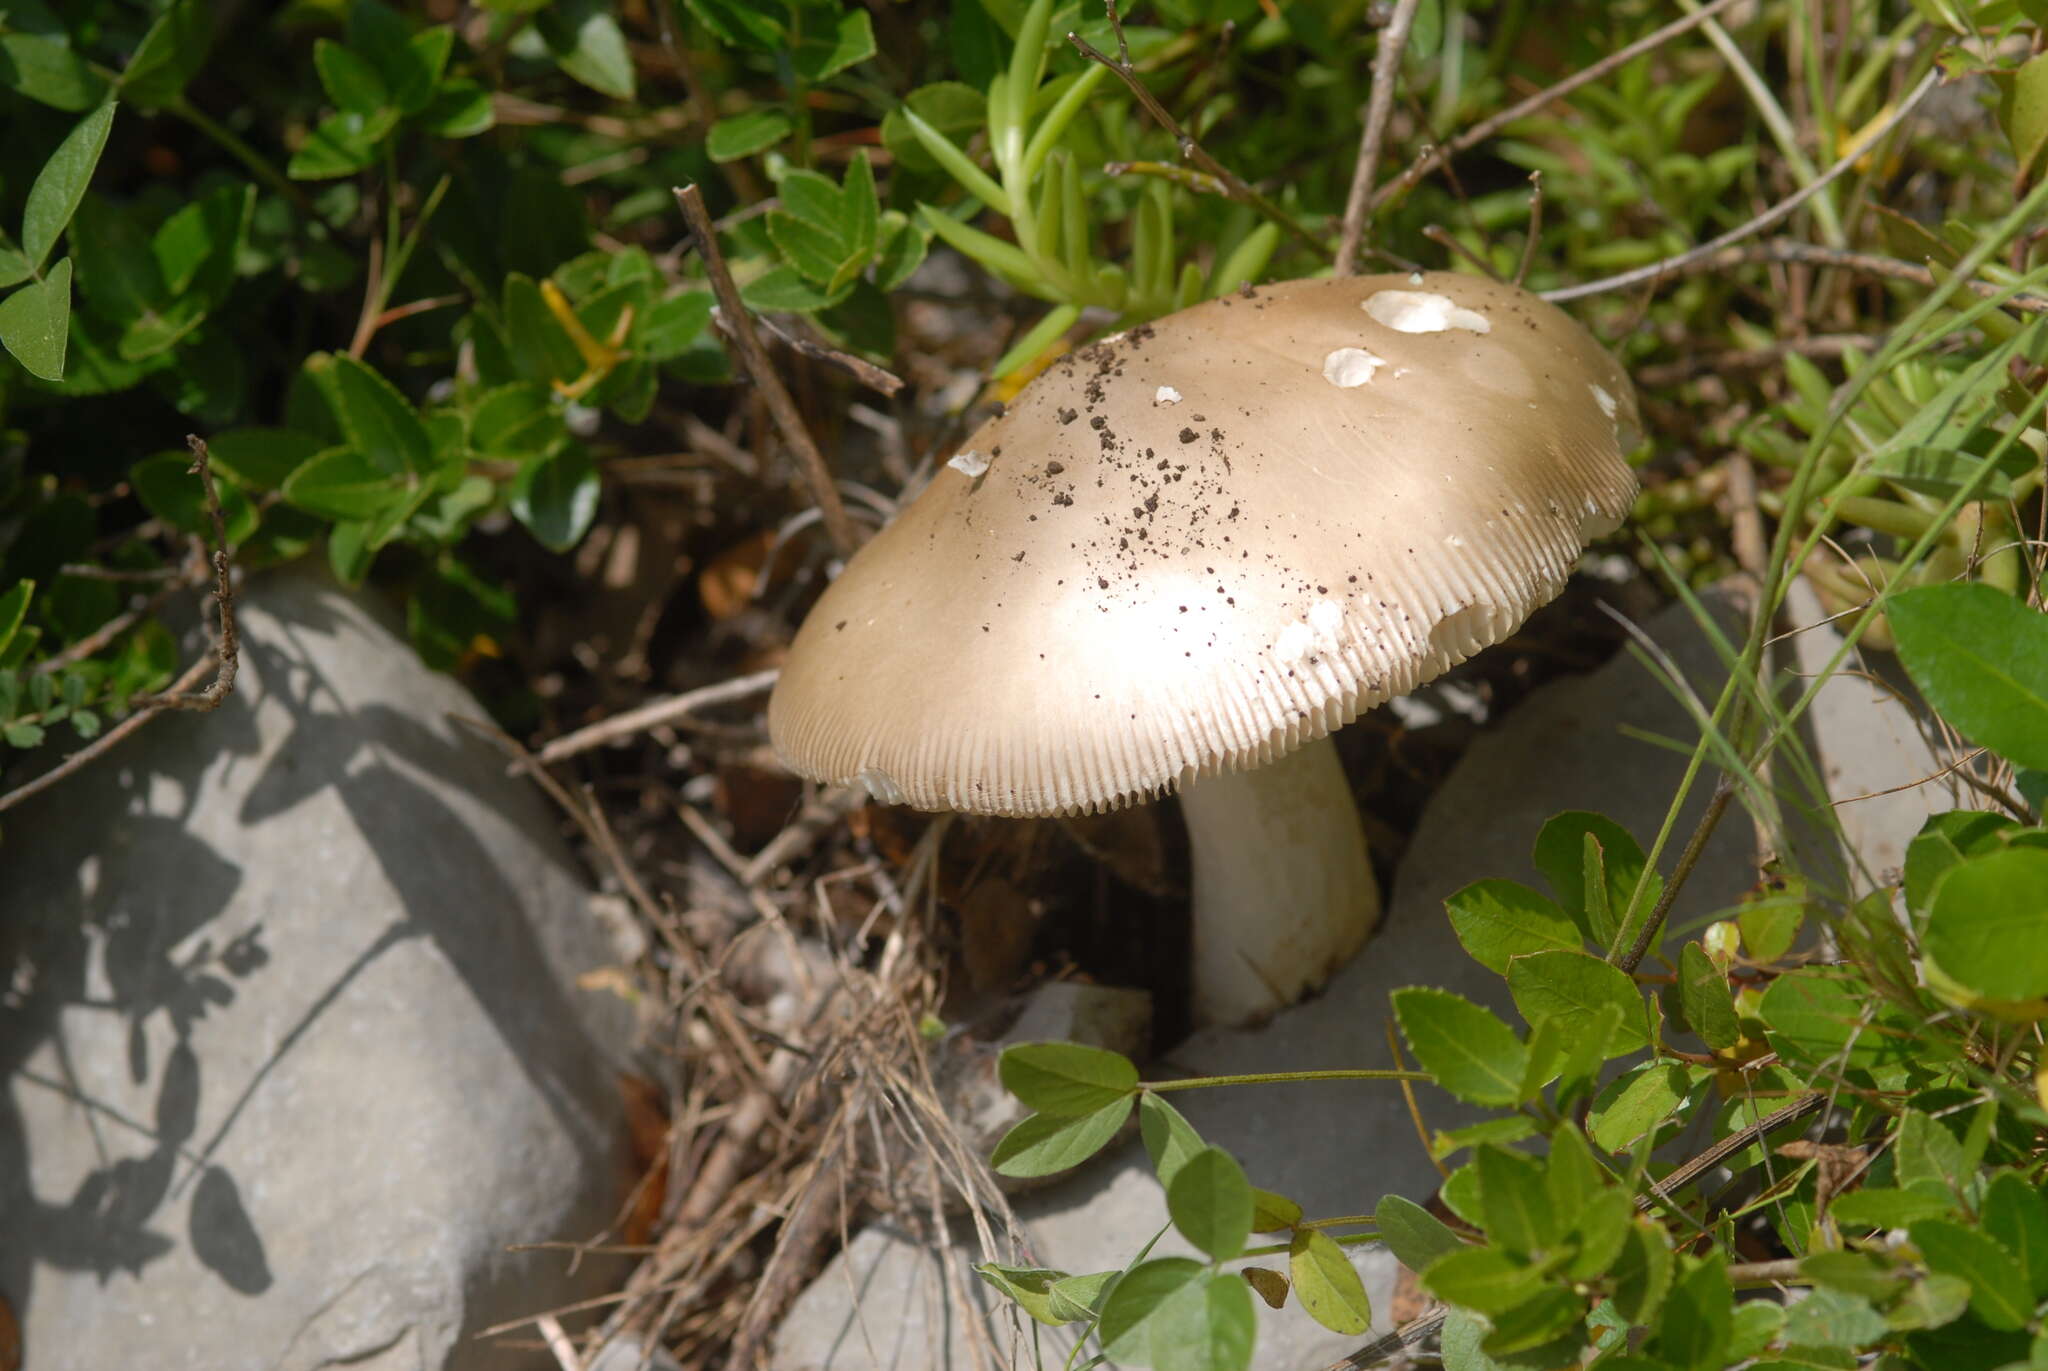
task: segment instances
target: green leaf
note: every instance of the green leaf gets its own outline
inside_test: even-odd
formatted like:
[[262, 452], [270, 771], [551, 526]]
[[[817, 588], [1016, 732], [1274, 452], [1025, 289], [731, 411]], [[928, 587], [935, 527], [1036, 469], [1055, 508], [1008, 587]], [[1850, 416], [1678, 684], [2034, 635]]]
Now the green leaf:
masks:
[[1420, 1275], [1423, 1286], [1443, 1301], [1487, 1315], [1498, 1314], [1535, 1296], [1545, 1285], [1542, 1271], [1493, 1248], [1465, 1247], [1439, 1258]]
[[1755, 899], [1745, 904], [1736, 915], [1744, 950], [1753, 961], [1770, 963], [1785, 955], [1796, 940], [1804, 919], [1805, 905], [1802, 894], [1774, 894]]
[[1298, 1203], [1287, 1197], [1253, 1186], [1254, 1213], [1253, 1218], [1253, 1232], [1264, 1233], [1285, 1231], [1300, 1223], [1305, 1214]]
[[90, 63], [64, 43], [39, 35], [9, 31], [0, 35], [0, 84], [49, 107], [73, 113], [91, 109], [105, 98], [108, 84], [92, 70]]
[[1659, 1126], [1676, 1112], [1691, 1090], [1688, 1071], [1680, 1064], [1649, 1062], [1620, 1077], [1603, 1091], [1589, 1117], [1591, 1137], [1603, 1149], [1614, 1154], [1630, 1150], [1638, 1138]]
[[1910, 1060], [1914, 1043], [1906, 1026], [1861, 984], [1841, 975], [1818, 969], [1801, 969], [1777, 977], [1766, 990], [1759, 1010], [1772, 1046], [1789, 1060], [1865, 1070]]
[[875, 263], [874, 284], [883, 292], [893, 291], [911, 276], [927, 255], [929, 239], [924, 229], [897, 211], [891, 210], [881, 216], [878, 229], [879, 240]]
[[1548, 1286], [1532, 1299], [1491, 1318], [1492, 1329], [1480, 1346], [1488, 1356], [1514, 1364], [1566, 1368], [1574, 1364], [1584, 1342], [1582, 1328], [1588, 1302], [1583, 1295], [1562, 1286]]
[[1170, 1298], [1150, 1328], [1149, 1360], [1156, 1371], [1248, 1371], [1256, 1333], [1256, 1319], [1249, 1285], [1235, 1274], [1219, 1273], [1206, 1276]]
[[6, 653], [25, 620], [27, 609], [33, 594], [35, 582], [27, 579], [17, 580], [6, 592], [0, 594], [0, 662], [6, 661]]
[[833, 17], [826, 33], [807, 33], [790, 55], [794, 67], [807, 81], [820, 82], [855, 64], [873, 57], [877, 50], [869, 14], [856, 6]]
[[579, 374], [583, 363], [573, 343], [550, 312], [535, 280], [515, 271], [506, 275], [501, 294], [501, 308], [508, 344], [515, 363], [525, 379], [544, 383], [558, 379], [569, 379]]
[[626, 40], [608, 4], [601, 0], [556, 0], [555, 4], [537, 16], [537, 26], [563, 73], [613, 99], [630, 100], [635, 96], [635, 75]]
[[[397, 479], [350, 446], [325, 449], [293, 472], [281, 489], [286, 501], [311, 513], [335, 520], [368, 521], [394, 503], [406, 498], [407, 490]], [[349, 535], [352, 543], [367, 535], [366, 528]]]
[[1568, 1227], [1574, 1223], [1582, 1211], [1610, 1189], [1606, 1172], [1594, 1158], [1583, 1133], [1567, 1122], [1554, 1131], [1544, 1168], [1545, 1186], [1551, 1210]]
[[810, 285], [793, 266], [778, 266], [748, 283], [742, 289], [742, 300], [751, 309], [766, 312], [808, 312], [827, 308], [844, 300], [851, 292], [851, 285], [829, 291]]
[[2015, 444], [1993, 472], [1982, 473], [1986, 458], [1965, 450], [1926, 446], [1912, 446], [1891, 450], [1869, 464], [1866, 471], [1911, 491], [1945, 501], [1967, 486], [1975, 490], [1977, 499], [2002, 500], [2012, 498], [2012, 479], [2021, 474], [2033, 458], [2023, 445]]
[[[1998, 1174], [1988, 1186], [1981, 1208], [1983, 1230], [2015, 1258], [2027, 1279], [2028, 1289], [2036, 1300], [2048, 1295], [2048, 1200], [2020, 1174], [2008, 1171]], [[0, 628], [5, 628], [4, 608], [0, 608]]]
[[39, 171], [29, 189], [23, 213], [21, 247], [31, 269], [39, 271], [74, 214], [104, 149], [117, 107], [111, 101], [88, 114], [73, 127]]
[[320, 437], [293, 429], [252, 427], [230, 430], [215, 435], [209, 441], [210, 458], [215, 468], [228, 474], [245, 487], [259, 491], [279, 488], [291, 474], [325, 446]]
[[397, 388], [373, 369], [350, 355], [321, 353], [309, 357], [303, 365], [320, 386], [354, 449], [377, 468], [390, 475], [423, 474], [433, 466], [432, 442], [425, 424]]
[[1733, 1048], [1740, 1040], [1741, 1032], [1732, 995], [1729, 989], [1726, 974], [1711, 961], [1701, 943], [1694, 941], [1686, 944], [1681, 953], [1678, 975], [1680, 999], [1689, 1025], [1709, 1047], [1717, 1051]]
[[685, 0], [686, 9], [722, 42], [732, 46], [766, 52], [780, 51], [786, 44], [785, 25], [776, 17], [777, 9], [760, 5], [754, 0]]
[[1999, 1004], [2048, 998], [2048, 850], [2036, 847], [2013, 847], [1966, 859], [1944, 873], [1935, 886], [1922, 944], [1925, 957], [1975, 998]]
[[682, 355], [702, 335], [711, 315], [713, 299], [708, 291], [689, 291], [658, 300], [642, 317], [635, 328], [634, 343], [639, 355], [651, 361], [663, 361]]
[[1412, 1271], [1420, 1273], [1438, 1259], [1466, 1246], [1450, 1228], [1422, 1207], [1403, 1197], [1389, 1194], [1382, 1198], [1375, 1213], [1375, 1222], [1381, 1239], [1400, 1262]]
[[67, 256], [50, 269], [41, 280], [24, 285], [0, 301], [0, 343], [30, 373], [49, 382], [63, 380], [70, 318], [71, 259]]
[[706, 153], [714, 163], [725, 164], [760, 152], [779, 143], [793, 131], [794, 125], [788, 114], [779, 108], [769, 107], [718, 120], [711, 126], [706, 139]]
[[1886, 1336], [1886, 1322], [1866, 1298], [1825, 1287], [1812, 1290], [1807, 1298], [1787, 1311], [1784, 1333], [1789, 1352], [1795, 1347], [1809, 1352], [1827, 1349], [1858, 1350]]
[[1296, 1232], [1290, 1244], [1290, 1273], [1294, 1289], [1305, 1311], [1320, 1324], [1335, 1332], [1348, 1335], [1364, 1334], [1373, 1322], [1370, 1300], [1358, 1273], [1342, 1246], [1320, 1229], [1301, 1229]]
[[1925, 1183], [1930, 1191], [1948, 1193], [1959, 1188], [1963, 1178], [1963, 1147], [1953, 1134], [1921, 1109], [1909, 1109], [1902, 1118], [1897, 1131], [1894, 1152], [1895, 1175], [1901, 1186], [1916, 1190], [1919, 1183]]
[[295, 180], [315, 180], [332, 179], [357, 173], [375, 164], [383, 140], [396, 128], [399, 115], [397, 109], [386, 107], [366, 116], [345, 110], [320, 121], [286, 164], [286, 175]]
[[781, 211], [770, 211], [765, 217], [767, 235], [791, 266], [816, 285], [829, 286], [847, 255], [842, 242], [830, 232]]
[[1727, 1273], [1725, 1256], [1719, 1250], [1692, 1264], [1674, 1282], [1663, 1306], [1658, 1326], [1645, 1349], [1654, 1355], [1683, 1367], [1719, 1367], [1732, 1332], [1734, 1293]]
[[1128, 1096], [1092, 1113], [1075, 1116], [1032, 1114], [1008, 1131], [991, 1155], [991, 1165], [1001, 1174], [1014, 1177], [1044, 1176], [1078, 1165], [1113, 1140], [1132, 1108], [1133, 1100]]
[[2030, 178], [2039, 171], [2048, 152], [2048, 54], [2039, 54], [2030, 59], [1999, 84], [2001, 93], [1998, 109], [2000, 123], [2012, 146], [2016, 165], [2022, 178]]
[[[1589, 911], [1598, 900], [1586, 890], [1586, 837], [1591, 836], [1598, 846], [1605, 875], [1605, 905], [1615, 918], [1625, 909], [1646, 865], [1640, 846], [1624, 828], [1600, 814], [1569, 810], [1550, 819], [1539, 834], [1532, 855], [1533, 863], [1550, 883], [1564, 909], [1587, 937], [1604, 946], [1613, 936], [1613, 927], [1595, 928], [1589, 921]], [[1661, 884], [1653, 874], [1651, 889], [1646, 893], [1645, 907], [1653, 903]]]
[[212, 34], [206, 8], [197, 0], [173, 0], [142, 38], [121, 78], [121, 91], [126, 98], [146, 109], [160, 108], [176, 100], [205, 61]]
[[45, 740], [45, 730], [34, 722], [19, 721], [6, 724], [0, 731], [0, 736], [9, 746], [19, 749], [26, 749], [38, 746]]
[[595, 519], [602, 486], [595, 466], [584, 447], [573, 445], [524, 460], [512, 483], [508, 503], [512, 513], [545, 546], [555, 552], [567, 552], [579, 542]]
[[1054, 1269], [1011, 1267], [989, 1262], [975, 1266], [975, 1272], [1002, 1294], [1016, 1303], [1038, 1322], [1052, 1326], [1059, 1326], [1073, 1321], [1073, 1317], [1060, 1307], [1054, 1295], [1055, 1287], [1065, 1274]]
[[1513, 1253], [1530, 1254], [1549, 1246], [1563, 1231], [1545, 1182], [1543, 1164], [1534, 1158], [1495, 1145], [1482, 1145], [1475, 1153], [1484, 1225], [1490, 1242]]
[[866, 150], [858, 151], [847, 171], [841, 195], [840, 235], [851, 253], [864, 260], [873, 254], [877, 242], [880, 208], [872, 169]]
[[1240, 1255], [1250, 1234], [1254, 1207], [1252, 1189], [1240, 1165], [1223, 1148], [1205, 1147], [1178, 1166], [1167, 1188], [1168, 1212], [1175, 1226], [1193, 1245], [1217, 1261], [1226, 1261]]
[[486, 391], [477, 401], [469, 425], [469, 444], [476, 453], [489, 457], [522, 457], [545, 452], [567, 437], [566, 423], [546, 387], [534, 382], [515, 382]]
[[2025, 1327], [2031, 1317], [2033, 1301], [2026, 1277], [2016, 1259], [1985, 1233], [1946, 1219], [1923, 1219], [1911, 1225], [1909, 1235], [1932, 1271], [1962, 1278], [1971, 1285], [1970, 1310], [1992, 1329], [2011, 1330]]
[[1842, 1250], [1823, 1250], [1809, 1253], [1801, 1260], [1800, 1270], [1816, 1284], [1871, 1300], [1884, 1300], [1894, 1295], [1908, 1278], [1906, 1273], [1877, 1259], [1868, 1253]]
[[1102, 1307], [1097, 1333], [1106, 1354], [1114, 1360], [1133, 1360], [1142, 1363], [1150, 1360], [1152, 1328], [1162, 1309], [1175, 1295], [1207, 1276], [1203, 1264], [1183, 1256], [1146, 1260], [1123, 1275], [1111, 1289]]
[[1064, 1042], [1022, 1043], [1005, 1048], [998, 1061], [1001, 1084], [1029, 1108], [1044, 1114], [1062, 1116], [1086, 1115], [1131, 1097], [1139, 1080], [1136, 1067], [1124, 1056], [1104, 1049]]
[[167, 218], [152, 237], [151, 246], [165, 290], [174, 296], [192, 294], [209, 304], [225, 295], [233, 282], [237, 258], [243, 247], [256, 198], [254, 185], [233, 183], [220, 186], [186, 205]]
[[1500, 1106], [1512, 1104], [1518, 1098], [1526, 1051], [1511, 1029], [1490, 1011], [1448, 991], [1424, 987], [1410, 987], [1394, 991], [1391, 998], [1401, 1029], [1419, 1062], [1445, 1090], [1472, 1103]]
[[1549, 1017], [1560, 1021], [1570, 1033], [1584, 1032], [1607, 1006], [1619, 1007], [1622, 1017], [1605, 1047], [1610, 1057], [1641, 1048], [1647, 1043], [1642, 996], [1628, 974], [1594, 956], [1579, 951], [1549, 951], [1517, 957], [1507, 968], [1507, 981], [1518, 1009], [1531, 1025]]
[[1924, 917], [1930, 906], [1937, 878], [1966, 857], [2001, 849], [2008, 834], [2020, 827], [2014, 820], [1990, 811], [1953, 811], [1931, 816], [1908, 845], [1904, 866], [1904, 890], [1908, 911]]
[[449, 39], [413, 35], [401, 14], [380, 0], [353, 0], [348, 9], [347, 44], [375, 70], [396, 107], [409, 115], [426, 107], [447, 58]]
[[1194, 1128], [1177, 1109], [1152, 1092], [1143, 1092], [1138, 1107], [1141, 1137], [1162, 1188], [1170, 1187], [1175, 1174], [1187, 1160], [1203, 1150], [1205, 1145]]
[[1535, 952], [1555, 950], [1580, 951], [1582, 936], [1558, 904], [1536, 891], [1515, 881], [1491, 879], [1472, 883], [1447, 898], [1444, 904], [1458, 939], [1472, 957], [1495, 973], [1505, 973], [1511, 957]]
[[1980, 583], [1953, 583], [1915, 588], [1888, 598], [1886, 612], [1903, 666], [1937, 711], [1966, 737], [2023, 767], [2048, 768], [2048, 617], [2010, 595]]
[[457, 78], [440, 83], [419, 116], [420, 124], [429, 132], [450, 138], [468, 138], [489, 130], [495, 124], [495, 110], [490, 92], [480, 84], [467, 78]]
[[1955, 1204], [1944, 1189], [1938, 1191], [1864, 1187], [1834, 1199], [1829, 1211], [1845, 1229], [1869, 1228], [1876, 1229], [1902, 1228], [1921, 1218], [1937, 1217], [1951, 1212]]
[[931, 128], [949, 139], [965, 139], [984, 128], [988, 107], [981, 89], [961, 82], [947, 81], [921, 87], [911, 92], [902, 107], [890, 111], [881, 122], [882, 145], [894, 156], [897, 166], [920, 173], [931, 173], [940, 167], [903, 115], [906, 109], [913, 112]]
[[367, 116], [383, 108], [389, 98], [389, 93], [374, 67], [362, 57], [338, 42], [323, 38], [316, 41], [314, 52], [315, 65], [322, 85], [331, 102], [340, 110]]

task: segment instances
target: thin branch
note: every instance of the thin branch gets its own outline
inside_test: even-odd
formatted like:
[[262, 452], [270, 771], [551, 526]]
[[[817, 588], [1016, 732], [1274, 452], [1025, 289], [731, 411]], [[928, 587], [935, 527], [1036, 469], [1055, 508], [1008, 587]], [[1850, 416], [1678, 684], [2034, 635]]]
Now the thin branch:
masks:
[[1633, 973], [1654, 944], [1672, 905], [1701, 858], [1707, 843], [1734, 796], [1735, 788], [1731, 778], [1723, 775], [1661, 894], [1629, 950], [1616, 964], [1625, 972]]
[[1461, 258], [1473, 266], [1489, 279], [1497, 281], [1501, 279], [1491, 263], [1456, 239], [1449, 231], [1439, 224], [1429, 224], [1422, 230], [1423, 236]]
[[1221, 183], [1230, 198], [1251, 208], [1296, 236], [1320, 255], [1328, 255], [1327, 245], [1301, 225], [1291, 214], [1265, 197], [1210, 155], [1163, 107], [1129, 62], [1113, 3], [1109, 9], [1124, 60], [1109, 57], [1072, 31], [1066, 35], [1068, 42], [1086, 58], [1108, 69], [1121, 80], [1153, 118], [1174, 137], [1181, 156]]
[[789, 394], [770, 364], [717, 243], [717, 237], [696, 184], [673, 190], [696, 244], [720, 306], [720, 324], [733, 340], [740, 365], [760, 391], [785, 442], [797, 456], [831, 540], [842, 555], [852, 553], [859, 544], [826, 463]]
[[1333, 273], [1339, 277], [1355, 275], [1359, 250], [1374, 204], [1371, 193], [1391, 111], [1402, 56], [1420, 0], [1398, 0], [1390, 22], [1379, 35], [1363, 132], [1344, 213]]
[[1442, 144], [1426, 149], [1400, 176], [1378, 189], [1370, 199], [1373, 210], [1410, 190], [1424, 176], [1453, 157], [1485, 141], [1506, 126], [1536, 112], [1644, 54], [1697, 27], [1743, 0], [1713, 0], [1696, 12], [1683, 17], [1622, 48], [1590, 66], [1475, 125]]
[[[1735, 266], [1763, 263], [1794, 263], [1832, 268], [1916, 284], [1932, 288], [1941, 282], [1929, 267], [1873, 253], [1838, 250], [1789, 238], [1773, 238], [1761, 242], [1728, 247], [1697, 260], [1673, 259], [1666, 269], [1670, 276], [1724, 271]], [[2021, 293], [2002, 300], [2003, 305], [2028, 313], [2048, 313], [2048, 296]], [[2001, 294], [2005, 288], [1993, 282], [1970, 280], [1962, 285], [1982, 299]]]
[[[49, 771], [0, 796], [0, 812], [6, 811], [74, 774], [119, 744], [153, 718], [164, 712], [163, 707], [145, 707], [136, 709], [89, 744], [69, 756]], [[194, 687], [214, 667], [211, 653], [202, 656], [172, 684], [172, 694]]]
[[590, 749], [644, 732], [651, 728], [676, 721], [705, 708], [750, 697], [770, 688], [779, 676], [779, 669], [768, 669], [669, 697], [610, 717], [550, 741], [535, 755], [540, 764], [551, 764]]
[[852, 354], [844, 352], [784, 329], [768, 316], [762, 315], [756, 321], [780, 342], [803, 355], [844, 370], [863, 384], [889, 397], [894, 397], [905, 385], [901, 378]]
[[1859, 160], [1917, 107], [1939, 82], [1940, 72], [1932, 69], [1874, 130], [1859, 141], [1822, 175], [1772, 207], [1702, 245], [1671, 258], [1612, 276], [1543, 293], [1544, 300], [1561, 302], [1657, 281], [1672, 274], [1681, 274], [1696, 262], [1702, 261], [1786, 219], [1801, 206], [1854, 167]]
[[[199, 476], [216, 543], [211, 558], [216, 583], [214, 596], [218, 614], [218, 631], [213, 649], [199, 658], [161, 694], [134, 696], [130, 713], [87, 745], [41, 775], [0, 796], [0, 812], [15, 806], [71, 776], [119, 744], [155, 716], [169, 710], [211, 711], [232, 692], [238, 666], [238, 642], [224, 520], [205, 442], [196, 436], [187, 436], [194, 457], [193, 472]], [[198, 683], [212, 670], [214, 680], [202, 689]]]
[[1838, 358], [1853, 348], [1872, 353], [1886, 342], [1884, 334], [1816, 334], [1802, 339], [1789, 339], [1764, 347], [1728, 350], [1640, 367], [1633, 375], [1639, 389], [1652, 390], [1705, 376], [1770, 369], [1782, 363], [1787, 356], [1794, 355], [1811, 358]]
[[233, 689], [238, 669], [239, 649], [231, 580], [231, 569], [223, 511], [210, 465], [209, 449], [204, 440], [192, 434], [186, 440], [195, 460], [189, 471], [200, 479], [205, 507], [215, 538], [210, 558], [215, 578], [215, 598], [218, 620], [215, 655], [219, 666], [213, 681], [206, 688], [192, 692], [179, 687], [160, 695], [138, 697], [132, 702], [136, 708], [186, 710], [206, 713], [219, 707]]

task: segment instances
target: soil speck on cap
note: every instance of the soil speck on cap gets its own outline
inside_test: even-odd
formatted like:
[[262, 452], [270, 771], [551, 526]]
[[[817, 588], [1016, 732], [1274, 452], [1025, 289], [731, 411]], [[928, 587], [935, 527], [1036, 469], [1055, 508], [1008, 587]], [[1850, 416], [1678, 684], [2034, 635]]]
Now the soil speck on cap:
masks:
[[1183, 427], [1177, 436], [1180, 442], [1185, 443], [1195, 442], [1199, 436], [1195, 430], [1189, 427]]

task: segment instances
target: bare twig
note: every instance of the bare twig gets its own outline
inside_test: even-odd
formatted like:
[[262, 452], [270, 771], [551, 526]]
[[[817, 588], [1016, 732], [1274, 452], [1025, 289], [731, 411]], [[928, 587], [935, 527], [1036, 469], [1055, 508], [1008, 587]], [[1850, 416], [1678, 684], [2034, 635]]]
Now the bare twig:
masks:
[[756, 321], [779, 341], [803, 355], [839, 368], [849, 373], [862, 383], [886, 396], [894, 397], [905, 385], [901, 378], [856, 356], [801, 336], [783, 328], [764, 314]]
[[552, 764], [582, 752], [644, 732], [651, 728], [676, 721], [702, 709], [751, 697], [771, 687], [779, 676], [779, 669], [768, 669], [659, 700], [605, 719], [555, 739], [543, 746], [535, 757], [542, 764]]
[[1707, 844], [1736, 791], [1732, 780], [1724, 774], [1653, 908], [1626, 954], [1616, 963], [1622, 971], [1633, 973], [1654, 944], [1672, 905], [1703, 854]]
[[720, 305], [720, 322], [734, 342], [738, 361], [762, 394], [784, 440], [799, 459], [829, 536], [841, 554], [850, 554], [859, 544], [826, 464], [793, 401], [769, 361], [725, 263], [699, 189], [693, 184], [674, 191]]
[[1230, 198], [1248, 206], [1285, 229], [1320, 254], [1328, 255], [1327, 245], [1301, 225], [1293, 216], [1249, 185], [1205, 151], [1194, 137], [1185, 131], [1146, 86], [1130, 62], [1114, 3], [1108, 9], [1118, 40], [1120, 58], [1112, 58], [1072, 31], [1066, 35], [1069, 43], [1086, 58], [1103, 66], [1119, 78], [1154, 119], [1174, 137], [1181, 156], [1221, 183]]
[[[21, 803], [78, 771], [123, 741], [150, 720], [165, 711], [160, 708], [138, 708], [79, 751], [71, 754], [59, 765], [12, 790], [0, 795], [0, 813]], [[214, 667], [211, 653], [204, 655], [172, 684], [172, 693], [181, 692], [194, 686]]]
[[1653, 282], [1674, 274], [1681, 274], [1696, 261], [1703, 261], [1784, 220], [1808, 200], [1851, 169], [1879, 141], [1904, 120], [1939, 82], [1939, 69], [1932, 71], [1872, 130], [1819, 177], [1756, 216], [1704, 244], [1671, 258], [1609, 277], [1542, 293], [1545, 300], [1561, 302]]
[[541, 1316], [534, 1322], [562, 1371], [583, 1371], [583, 1364], [561, 1323], [551, 1314]]
[[[233, 689], [238, 663], [238, 643], [224, 521], [205, 442], [192, 435], [187, 440], [195, 458], [193, 470], [201, 479], [205, 505], [217, 540], [211, 559], [216, 581], [215, 594], [219, 625], [214, 648], [199, 658], [161, 694], [133, 697], [129, 714], [92, 741], [43, 774], [0, 796], [0, 812], [19, 804], [80, 770], [133, 734], [150, 719], [167, 710], [209, 711], [217, 707]], [[214, 680], [202, 689], [197, 686], [211, 669]]]
[[1355, 274], [1359, 250], [1374, 205], [1371, 192], [1382, 150], [1398, 77], [1400, 62], [1420, 0], [1397, 0], [1390, 23], [1380, 33], [1374, 58], [1370, 93], [1359, 151], [1347, 199], [1333, 273], [1341, 277]]
[[1374, 209], [1408, 191], [1429, 172], [1455, 156], [1485, 141], [1503, 128], [1539, 110], [1700, 25], [1742, 0], [1712, 0], [1693, 13], [1685, 16], [1620, 49], [1588, 67], [1477, 124], [1441, 144], [1426, 149], [1399, 177], [1376, 190], [1370, 200]]
[[1429, 224], [1422, 231], [1424, 236], [1466, 261], [1490, 279], [1497, 281], [1501, 278], [1490, 262], [1457, 240], [1449, 231], [1439, 224]]
[[202, 690], [188, 691], [176, 688], [160, 695], [137, 697], [133, 703], [136, 708], [186, 710], [206, 713], [218, 707], [232, 691], [238, 670], [239, 648], [234, 610], [229, 553], [223, 512], [210, 464], [210, 454], [204, 439], [188, 434], [187, 443], [195, 458], [191, 470], [201, 481], [205, 509], [215, 537], [210, 558], [215, 578], [215, 600], [218, 619], [215, 655], [219, 666], [214, 680]]
[[[1762, 263], [1798, 263], [1838, 269], [1931, 287], [1941, 283], [1933, 271], [1922, 265], [1873, 253], [1838, 250], [1789, 238], [1775, 238], [1760, 242], [1728, 247], [1696, 260], [1673, 259], [1666, 272], [1672, 276], [1722, 271], [1735, 266]], [[2002, 305], [2027, 313], [2048, 313], [2048, 296], [2018, 293], [2003, 300]], [[1982, 299], [2003, 293], [2003, 287], [1991, 282], [1971, 279], [1962, 285]]]

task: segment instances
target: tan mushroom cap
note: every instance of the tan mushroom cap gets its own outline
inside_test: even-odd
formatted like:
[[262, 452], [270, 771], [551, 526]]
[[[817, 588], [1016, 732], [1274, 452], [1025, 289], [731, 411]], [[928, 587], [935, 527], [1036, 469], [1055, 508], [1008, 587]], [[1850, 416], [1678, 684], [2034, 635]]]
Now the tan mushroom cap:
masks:
[[1614, 360], [1569, 316], [1518, 288], [1452, 273], [1291, 282], [1204, 303], [1064, 357], [965, 443], [961, 455], [846, 567], [799, 630], [768, 708], [773, 743], [794, 771], [918, 807], [1012, 816], [1088, 811], [1152, 797], [1199, 774], [1261, 764], [1334, 729], [1504, 637], [1560, 590], [1585, 542], [1618, 526], [1637, 490], [1623, 455], [1636, 423], [1632, 388]]

